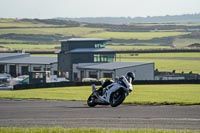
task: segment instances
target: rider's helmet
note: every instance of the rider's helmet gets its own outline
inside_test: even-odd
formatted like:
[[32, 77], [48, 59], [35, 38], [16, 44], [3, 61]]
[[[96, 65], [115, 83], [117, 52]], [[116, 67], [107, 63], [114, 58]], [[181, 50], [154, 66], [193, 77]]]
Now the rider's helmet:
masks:
[[126, 78], [129, 82], [133, 82], [135, 79], [135, 73], [131, 72], [128, 72], [125, 77], [126, 77]]

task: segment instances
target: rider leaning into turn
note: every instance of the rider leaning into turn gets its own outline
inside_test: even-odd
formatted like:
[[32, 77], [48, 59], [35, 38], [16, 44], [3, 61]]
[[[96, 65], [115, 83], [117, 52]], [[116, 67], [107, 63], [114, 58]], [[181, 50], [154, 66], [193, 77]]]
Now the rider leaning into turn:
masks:
[[[114, 82], [113, 80], [107, 80], [109, 79], [105, 80], [105, 81], [101, 87], [97, 90], [96, 89], [94, 85], [93, 88], [93, 93], [94, 91], [98, 92], [99, 95], [103, 95], [103, 88], [104, 88]], [[128, 72], [125, 76], [125, 77], [129, 82], [133, 82], [135, 79], [135, 73], [132, 72]], [[119, 79], [123, 77], [121, 77], [118, 79], [116, 80], [121, 80]]]

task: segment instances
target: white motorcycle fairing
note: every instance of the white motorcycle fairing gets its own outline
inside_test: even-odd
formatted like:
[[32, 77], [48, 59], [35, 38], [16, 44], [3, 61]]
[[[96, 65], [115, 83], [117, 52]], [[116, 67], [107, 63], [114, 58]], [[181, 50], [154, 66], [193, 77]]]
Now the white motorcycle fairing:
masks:
[[117, 83], [113, 82], [115, 83], [113, 83], [110, 85], [106, 87], [106, 90], [103, 96], [99, 96], [100, 100], [107, 101], [105, 102], [110, 103], [110, 97], [111, 93], [116, 91], [117, 90], [122, 87], [122, 86]]
[[123, 76], [117, 80], [104, 88], [103, 94], [102, 96], [98, 95], [95, 95], [96, 93], [97, 92], [92, 93], [92, 94], [89, 98], [93, 96], [94, 94], [95, 96], [96, 98], [95, 97], [96, 101], [96, 104], [103, 104], [107, 105], [110, 104], [111, 96], [113, 94], [119, 90], [120, 90], [120, 93], [124, 93], [125, 97], [124, 95], [124, 99], [122, 98], [124, 100], [126, 96], [128, 96], [129, 93], [133, 90], [132, 86], [131, 81], [129, 81]]

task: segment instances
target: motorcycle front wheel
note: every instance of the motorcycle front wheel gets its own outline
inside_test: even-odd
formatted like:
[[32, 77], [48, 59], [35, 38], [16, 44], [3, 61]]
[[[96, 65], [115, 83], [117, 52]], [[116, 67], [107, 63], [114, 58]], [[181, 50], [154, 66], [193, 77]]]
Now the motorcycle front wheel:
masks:
[[110, 99], [110, 105], [113, 107], [115, 107], [119, 105], [124, 101], [126, 96], [125, 95], [124, 91], [121, 89], [120, 89], [116, 91], [111, 94]]
[[90, 107], [94, 107], [98, 104], [95, 102], [96, 97], [91, 94], [88, 99], [87, 102], [88, 106]]

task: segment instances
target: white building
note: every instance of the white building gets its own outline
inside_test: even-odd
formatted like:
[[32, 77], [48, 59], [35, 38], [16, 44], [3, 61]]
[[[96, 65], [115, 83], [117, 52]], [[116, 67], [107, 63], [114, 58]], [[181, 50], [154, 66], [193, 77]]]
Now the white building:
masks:
[[47, 72], [51, 75], [57, 74], [57, 57], [31, 57], [30, 54], [24, 53], [0, 53], [0, 73], [8, 73], [15, 77], [15, 76], [22, 75], [28, 75], [30, 71], [31, 72]]
[[78, 80], [81, 80], [85, 78], [94, 78], [98, 79], [105, 78], [110, 78], [115, 79], [116, 77], [120, 77], [121, 75], [125, 75], [126, 73], [130, 71], [135, 73], [136, 75], [136, 80], [154, 80], [154, 63], [138, 62], [112, 62], [110, 63], [84, 63], [74, 64], [73, 67], [73, 73], [74, 79], [78, 78]]

